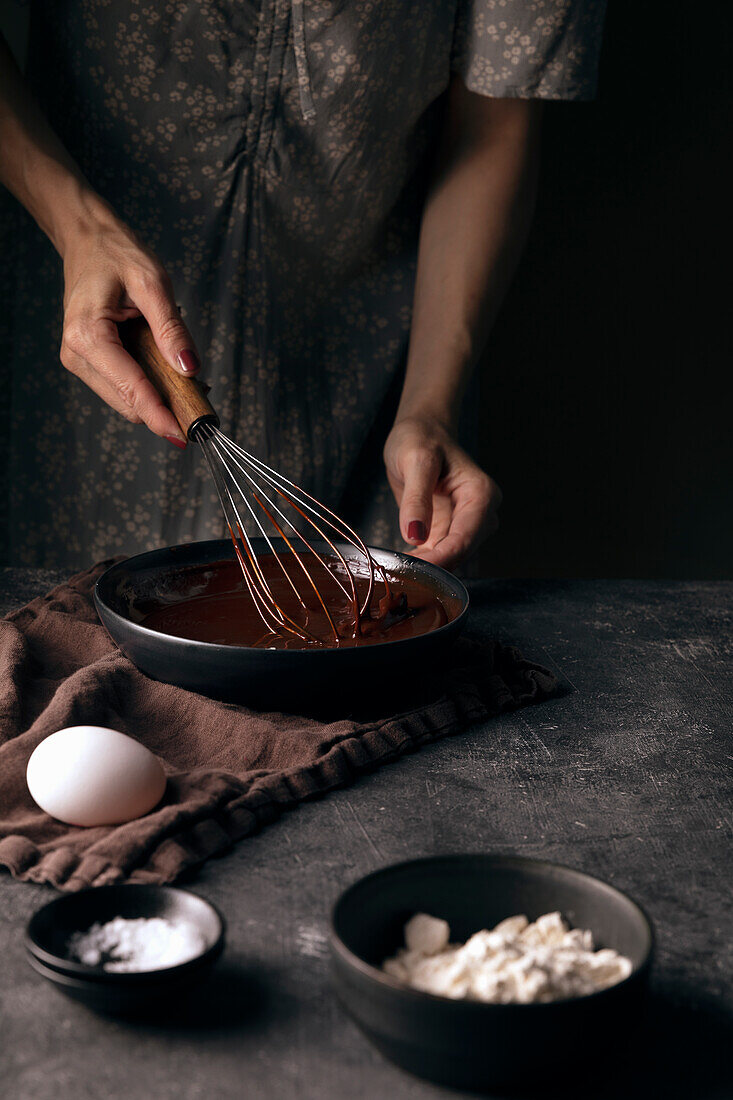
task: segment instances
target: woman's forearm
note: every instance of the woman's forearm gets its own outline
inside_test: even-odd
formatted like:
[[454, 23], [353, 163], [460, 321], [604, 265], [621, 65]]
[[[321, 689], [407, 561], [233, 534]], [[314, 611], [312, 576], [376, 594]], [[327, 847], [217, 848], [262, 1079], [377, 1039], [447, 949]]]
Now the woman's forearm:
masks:
[[4, 38], [0, 33], [0, 180], [27, 209], [61, 254], [69, 237], [81, 227], [96, 219], [105, 220], [112, 212], [90, 186], [34, 102]]
[[411, 334], [406, 373], [397, 420], [412, 417], [438, 420], [449, 432], [455, 429], [465, 384], [482, 349], [524, 245], [534, 205], [538, 159], [539, 105], [533, 101], [489, 99], [469, 92], [458, 78], [454, 78], [448, 96], [445, 127], [433, 182], [422, 218]]

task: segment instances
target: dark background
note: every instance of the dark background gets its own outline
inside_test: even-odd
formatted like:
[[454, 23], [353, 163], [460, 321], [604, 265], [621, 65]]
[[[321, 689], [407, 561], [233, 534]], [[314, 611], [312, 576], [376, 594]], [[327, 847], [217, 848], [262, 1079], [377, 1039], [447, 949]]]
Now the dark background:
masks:
[[733, 577], [733, 449], [731, 445], [731, 300], [729, 214], [732, 180], [723, 173], [723, 153], [731, 147], [730, 90], [730, 6], [610, 0], [607, 15], [597, 100], [590, 104], [550, 104], [545, 113], [543, 164], [536, 218], [523, 261], [491, 339], [481, 374], [485, 421], [480, 458], [505, 491], [500, 534], [482, 556], [482, 572], [508, 576]]
[[[725, 241], [732, 183], [723, 173], [723, 153], [730, 144], [730, 57], [724, 54], [730, 30], [729, 6], [610, 0], [603, 47], [598, 100], [590, 104], [549, 103], [545, 115], [543, 164], [536, 218], [525, 255], [481, 367], [481, 441], [478, 456], [504, 490], [501, 531], [480, 555], [480, 572], [502, 576], [733, 577], [733, 450], [731, 442], [730, 240]], [[24, 15], [15, 4], [0, 0], [4, 26], [22, 53]]]

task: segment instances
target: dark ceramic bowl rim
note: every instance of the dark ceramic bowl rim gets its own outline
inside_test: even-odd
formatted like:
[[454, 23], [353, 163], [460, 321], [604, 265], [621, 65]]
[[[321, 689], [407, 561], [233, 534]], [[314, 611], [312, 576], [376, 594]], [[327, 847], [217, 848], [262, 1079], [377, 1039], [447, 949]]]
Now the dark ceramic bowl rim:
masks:
[[[29, 963], [39, 972], [52, 979], [56, 977], [67, 979], [89, 987], [93, 986], [103, 990], [112, 987], [131, 989], [151, 990], [166, 986], [179, 979], [205, 970], [219, 957], [223, 950], [223, 940], [217, 939], [216, 943], [203, 953], [174, 966], [148, 971], [107, 971], [98, 966], [94, 967], [68, 960], [60, 960], [57, 964], [50, 961], [50, 954], [42, 957], [26, 944], [26, 953]], [[68, 963], [85, 968], [84, 972], [70, 967]]]
[[[203, 974], [214, 959], [203, 956], [196, 957], [201, 966], [189, 969], [185, 966], [175, 967], [148, 973], [154, 973], [159, 976], [155, 982], [139, 983], [103, 982], [89, 976], [83, 976], [56, 968], [27, 950], [27, 961], [34, 971], [51, 982], [69, 988], [79, 990], [96, 991], [103, 995], [105, 991], [116, 990], [132, 993], [136, 991], [142, 996], [154, 995], [169, 988], [196, 976], [201, 972]], [[131, 976], [105, 972], [108, 977]]]
[[[170, 885], [118, 883], [99, 887], [90, 887], [71, 894], [64, 894], [39, 907], [31, 916], [25, 928], [24, 941], [27, 953], [55, 973], [70, 978], [100, 986], [121, 985], [132, 987], [159, 984], [170, 978], [177, 977], [188, 971], [203, 968], [209, 961], [213, 962], [223, 950], [226, 931], [225, 919], [216, 905], [198, 894]], [[148, 970], [125, 972], [107, 971], [101, 966], [92, 966], [54, 954], [38, 943], [34, 936], [33, 924], [47, 911], [68, 902], [69, 898], [79, 899], [89, 895], [99, 896], [101, 891], [121, 889], [126, 891], [143, 890], [149, 893], [160, 891], [192, 898], [211, 911], [218, 925], [218, 931], [213, 943], [194, 956], [174, 965]], [[92, 911], [88, 927], [97, 919]]]
[[[206, 547], [221, 543], [224, 548], [232, 543], [225, 539], [200, 541], [161, 548], [128, 557], [110, 566], [98, 579], [94, 588], [94, 601], [114, 621], [153, 639], [169, 639], [175, 643], [198, 650], [202, 647], [210, 653], [223, 652], [266, 653], [270, 650], [254, 647], [222, 644], [184, 638], [152, 629], [122, 615], [111, 607], [102, 594], [102, 589], [114, 572], [130, 565], [143, 563], [145, 559], [169, 551], [183, 551], [198, 547]], [[464, 622], [468, 614], [470, 601], [469, 593], [462, 581], [440, 566], [425, 562], [404, 553], [380, 547], [368, 546], [369, 551], [388, 555], [417, 567], [417, 572], [426, 571], [429, 577], [434, 570], [441, 582], [455, 586], [462, 608], [458, 615], [447, 623], [425, 634], [413, 637], [373, 643], [368, 649], [380, 649], [413, 644], [422, 637], [436, 637]], [[343, 655], [361, 651], [355, 647], [340, 648], [325, 646], [321, 648], [282, 650], [275, 651], [282, 657], [288, 655], [313, 659], [329, 654], [332, 660], [334, 654]], [[339, 548], [349, 545], [335, 542]]]
[[[347, 965], [382, 988], [389, 990], [406, 1001], [454, 1006], [463, 1011], [510, 1011], [518, 1013], [540, 1013], [560, 1005], [592, 1002], [628, 984], [649, 967], [654, 952], [655, 940], [652, 922], [644, 909], [626, 893], [604, 880], [565, 864], [529, 857], [513, 856], [487, 852], [472, 852], [427, 856], [387, 865], [359, 879], [341, 892], [332, 908], [330, 918], [330, 940], [332, 948]], [[415, 989], [379, 969], [352, 952], [341, 939], [336, 930], [337, 911], [348, 895], [370, 880], [411, 867], [446, 861], [473, 860], [478, 856], [497, 865], [519, 869], [559, 870], [592, 882], [620, 896], [638, 912], [647, 935], [647, 943], [643, 957], [626, 978], [611, 986], [587, 994], [544, 1002], [524, 1003], [497, 1003], [449, 997]]]

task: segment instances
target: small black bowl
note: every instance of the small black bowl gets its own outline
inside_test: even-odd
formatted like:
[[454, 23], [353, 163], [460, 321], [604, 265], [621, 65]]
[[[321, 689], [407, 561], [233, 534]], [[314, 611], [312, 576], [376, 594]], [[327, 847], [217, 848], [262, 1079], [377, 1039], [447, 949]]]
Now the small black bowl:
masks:
[[[336, 992], [343, 1005], [372, 1042], [387, 1057], [410, 1072], [448, 1086], [478, 1090], [509, 1089], [568, 1081], [593, 1058], [607, 1066], [633, 1036], [641, 1020], [652, 956], [653, 936], [650, 922], [639, 906], [616, 888], [576, 870], [544, 861], [486, 854], [424, 858], [383, 868], [352, 885], [339, 898], [332, 913], [331, 948]], [[463, 942], [479, 929], [491, 928], [504, 918], [523, 912], [531, 920], [558, 909], [572, 926], [592, 930], [596, 947], [609, 947], [630, 958], [634, 969], [623, 982], [590, 995], [540, 1004], [492, 1004], [446, 998], [414, 990], [381, 971], [380, 963], [404, 944], [404, 924], [418, 911], [448, 920], [452, 942]]]
[[[25, 936], [25, 944], [30, 966], [67, 995], [98, 1010], [131, 1012], [175, 998], [203, 979], [223, 951], [225, 935], [224, 918], [211, 903], [190, 892], [173, 887], [129, 884], [91, 888], [57, 898], [37, 911], [28, 923]], [[129, 919], [159, 917], [193, 923], [203, 935], [205, 950], [183, 963], [154, 970], [121, 973], [108, 971], [101, 966], [90, 966], [68, 957], [68, 943], [72, 934], [88, 930], [95, 923], [104, 923], [118, 916]]]

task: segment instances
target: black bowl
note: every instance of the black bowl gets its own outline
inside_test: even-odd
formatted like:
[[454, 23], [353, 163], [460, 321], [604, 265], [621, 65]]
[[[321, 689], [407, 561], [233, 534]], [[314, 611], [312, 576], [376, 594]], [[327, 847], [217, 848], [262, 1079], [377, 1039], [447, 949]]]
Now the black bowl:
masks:
[[201, 974], [197, 969], [190, 969], [177, 976], [167, 975], [164, 980], [148, 981], [141, 985], [127, 985], [123, 983], [106, 984], [83, 978], [77, 978], [46, 965], [33, 955], [28, 954], [28, 962], [37, 973], [48, 980], [63, 994], [98, 1012], [136, 1016], [153, 1010], [157, 1015], [168, 1005], [177, 1005], [209, 974], [210, 966], [203, 967]]
[[[593, 1059], [607, 1067], [633, 1036], [641, 1020], [654, 942], [650, 922], [639, 906], [616, 888], [572, 868], [542, 861], [486, 854], [426, 858], [386, 867], [355, 883], [339, 897], [332, 914], [331, 947], [336, 992], [347, 1011], [380, 1051], [404, 1069], [441, 1084], [484, 1091], [567, 1081]], [[547, 1003], [501, 1005], [446, 998], [414, 990], [382, 972], [379, 964], [403, 945], [404, 924], [416, 911], [448, 920], [453, 942], [461, 942], [480, 929], [493, 927], [504, 918], [523, 912], [531, 920], [558, 909], [572, 926], [591, 929], [597, 947], [611, 947], [630, 958], [634, 968], [626, 980], [590, 995]]]
[[[369, 548], [377, 562], [394, 574], [410, 575], [432, 584], [440, 597], [455, 604], [456, 618], [439, 629], [417, 637], [344, 649], [274, 650], [215, 644], [174, 637], [141, 625], [146, 602], [169, 593], [185, 570], [233, 557], [232, 541], [222, 539], [161, 549], [127, 559], [106, 571], [95, 585], [94, 598], [101, 621], [122, 651], [137, 667], [155, 679], [218, 698], [279, 710], [307, 708], [321, 698], [361, 699], [371, 689], [372, 677], [378, 678], [381, 692], [388, 689], [390, 679], [410, 681], [414, 672], [424, 675], [425, 665], [439, 658], [463, 630], [468, 612], [468, 594], [463, 584], [446, 571], [405, 554]], [[268, 552], [265, 539], [251, 539], [256, 554]], [[337, 544], [345, 557], [359, 560], [354, 550], [346, 544]], [[277, 550], [281, 539], [271, 540]]]
[[[91, 888], [57, 898], [37, 911], [28, 923], [25, 938], [28, 961], [35, 970], [69, 996], [94, 1008], [112, 1011], [132, 1011], [178, 997], [204, 978], [224, 949], [225, 929], [223, 917], [211, 903], [190, 892], [173, 887], [129, 884]], [[204, 939], [205, 947], [199, 954], [180, 964], [154, 970], [131, 972], [109, 972], [101, 966], [90, 966], [68, 957], [68, 942], [73, 933], [87, 930], [95, 922], [103, 923], [117, 916], [128, 918], [163, 917], [173, 921], [184, 919], [196, 925]]]

